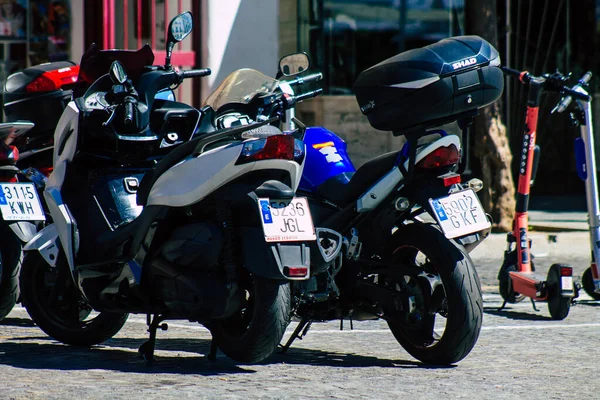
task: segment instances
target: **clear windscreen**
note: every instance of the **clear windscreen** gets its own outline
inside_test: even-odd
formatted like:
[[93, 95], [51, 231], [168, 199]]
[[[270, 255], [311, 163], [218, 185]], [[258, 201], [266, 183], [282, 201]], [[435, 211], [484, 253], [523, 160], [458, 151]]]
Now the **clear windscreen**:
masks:
[[248, 104], [257, 93], [262, 93], [267, 94], [276, 90], [279, 84], [278, 80], [269, 77], [254, 69], [240, 69], [231, 73], [205, 101], [204, 106], [209, 106], [218, 111], [223, 105], [234, 103]]

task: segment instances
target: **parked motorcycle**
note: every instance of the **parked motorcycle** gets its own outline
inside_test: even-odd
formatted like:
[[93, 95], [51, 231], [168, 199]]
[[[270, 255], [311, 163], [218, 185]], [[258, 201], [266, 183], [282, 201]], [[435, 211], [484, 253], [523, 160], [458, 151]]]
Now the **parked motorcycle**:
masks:
[[[291, 298], [288, 281], [307, 279], [311, 261], [319, 256], [316, 235], [306, 199], [294, 197], [304, 162], [304, 145], [299, 139], [273, 131], [269, 120], [212, 132], [197, 130], [202, 113], [182, 103], [155, 99], [156, 92], [180, 84], [183, 79], [208, 75], [210, 70], [175, 71], [170, 65], [171, 48], [190, 33], [193, 20], [189, 11], [174, 18], [168, 28], [166, 66], [151, 66], [154, 58], [148, 45], [136, 52], [90, 48], [84, 55], [74, 98], [62, 115], [55, 132], [54, 167], [43, 195], [54, 220], [24, 247], [27, 254], [20, 277], [23, 302], [30, 316], [45, 333], [66, 344], [89, 345], [103, 342], [118, 332], [131, 312], [147, 314], [150, 338], [139, 350], [149, 363], [153, 357], [157, 328], [167, 329], [164, 319], [185, 319], [205, 324], [213, 334], [212, 358], [217, 347], [230, 357], [241, 362], [259, 362], [274, 352], [289, 322]], [[303, 99], [299, 96], [286, 98], [285, 107]], [[219, 95], [224, 99], [233, 94], [225, 90]]]
[[[0, 231], [3, 239], [0, 243], [0, 263], [2, 267], [0, 278], [0, 320], [4, 319], [11, 311], [19, 299], [19, 275], [23, 258], [22, 248], [37, 232], [42, 226], [45, 217], [41, 214], [19, 209], [19, 200], [10, 199], [12, 191], [20, 187], [41, 192], [44, 182], [52, 169], [52, 147], [53, 131], [63, 110], [71, 96], [71, 89], [77, 78], [79, 67], [72, 62], [54, 62], [35, 66], [11, 74], [4, 83], [3, 108], [7, 123], [0, 124], [0, 189], [0, 198], [2, 218], [0, 225]], [[15, 187], [15, 182], [21, 182]]]
[[[355, 169], [346, 151], [346, 145], [338, 136], [322, 127], [307, 127], [303, 138], [307, 147], [306, 163], [298, 192], [308, 197], [313, 221], [324, 232], [318, 240], [329, 263], [311, 265], [311, 279], [293, 283], [293, 315], [301, 320], [282, 350], [286, 351], [295, 339], [307, 333], [312, 322], [339, 319], [358, 320], [384, 318], [397, 340], [415, 358], [430, 364], [453, 364], [468, 355], [478, 339], [483, 316], [480, 282], [468, 253], [488, 235], [491, 225], [475, 193], [483, 185], [476, 179], [461, 184], [461, 175], [466, 165], [466, 148], [461, 148], [461, 139], [438, 128], [443, 124], [457, 121], [461, 129], [465, 147], [473, 118], [481, 108], [497, 100], [503, 91], [503, 76], [497, 51], [483, 39], [472, 35], [443, 40], [424, 48], [404, 52], [365, 71], [358, 77], [354, 89], [361, 109], [375, 128], [406, 136], [407, 141], [402, 149], [382, 155]], [[242, 125], [272, 117], [271, 108], [253, 107], [242, 98], [237, 107], [231, 104], [226, 107], [209, 97], [206, 104], [216, 110], [215, 125], [221, 127]], [[273, 89], [263, 97], [274, 98], [292, 96], [297, 85], [318, 79], [320, 74], [310, 74], [274, 84], [272, 79], [268, 86]], [[279, 75], [285, 75], [291, 67], [282, 62]]]

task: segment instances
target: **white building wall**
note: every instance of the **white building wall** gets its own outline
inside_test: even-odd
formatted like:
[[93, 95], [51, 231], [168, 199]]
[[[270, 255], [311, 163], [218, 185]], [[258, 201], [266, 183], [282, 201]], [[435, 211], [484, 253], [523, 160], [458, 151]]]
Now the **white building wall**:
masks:
[[202, 67], [212, 68], [212, 75], [204, 79], [201, 101], [205, 99], [229, 73], [241, 68], [253, 68], [271, 76], [275, 75], [279, 58], [279, 12], [278, 8], [279, 0], [205, 0], [202, 13], [203, 32], [202, 37], [204, 44], [203, 55], [204, 61]]

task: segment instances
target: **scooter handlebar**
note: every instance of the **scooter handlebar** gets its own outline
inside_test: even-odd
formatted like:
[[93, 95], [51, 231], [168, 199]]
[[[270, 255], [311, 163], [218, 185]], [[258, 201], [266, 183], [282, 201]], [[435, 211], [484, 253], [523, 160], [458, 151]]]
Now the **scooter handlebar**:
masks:
[[207, 76], [211, 74], [211, 70], [208, 68], [203, 68], [201, 69], [197, 69], [187, 70], [181, 71], [179, 75], [181, 79], [184, 79], [198, 77], [202, 77]]
[[592, 74], [589, 70], [580, 79], [576, 85], [571, 88], [565, 88], [563, 91], [567, 96], [562, 99], [554, 108], [551, 112], [552, 113], [556, 112], [561, 113], [565, 111], [571, 103], [573, 98], [584, 101], [590, 101], [590, 96], [586, 94], [580, 92], [577, 90], [586, 85], [591, 80]]
[[286, 82], [291, 86], [306, 84], [306, 83], [315, 82], [320, 80], [323, 78], [323, 74], [320, 72], [316, 73], [315, 73], [303, 76], [300, 76], [295, 79]]

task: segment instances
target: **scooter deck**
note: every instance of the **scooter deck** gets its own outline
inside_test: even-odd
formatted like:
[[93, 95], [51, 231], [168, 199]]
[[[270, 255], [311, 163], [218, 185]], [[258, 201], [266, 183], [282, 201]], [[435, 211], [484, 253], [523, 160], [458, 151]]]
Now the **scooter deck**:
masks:
[[545, 289], [546, 276], [537, 272], [525, 272], [511, 271], [509, 273], [512, 281], [513, 291], [522, 294], [535, 300], [542, 301], [547, 300], [547, 292]]

